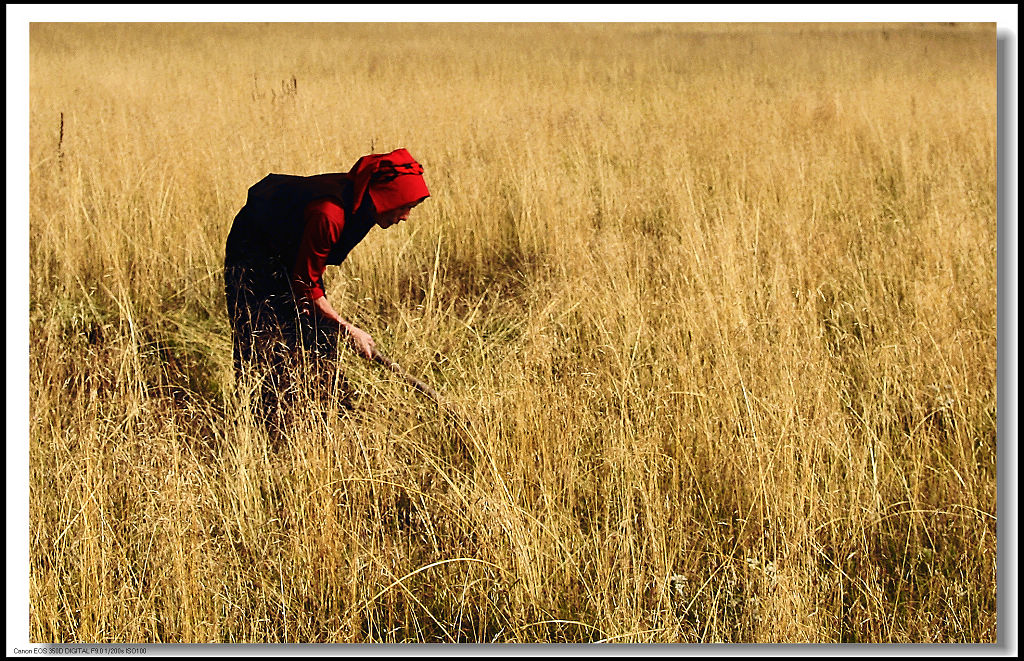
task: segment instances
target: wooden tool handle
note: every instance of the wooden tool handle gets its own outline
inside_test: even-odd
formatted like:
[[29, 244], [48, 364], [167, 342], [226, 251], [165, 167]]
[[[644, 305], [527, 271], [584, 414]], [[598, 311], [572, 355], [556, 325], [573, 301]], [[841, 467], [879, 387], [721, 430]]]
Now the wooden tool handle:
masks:
[[434, 400], [437, 404], [442, 405], [443, 403], [439, 394], [427, 384], [421, 380], [409, 374], [400, 366], [397, 363], [375, 350], [371, 360], [384, 366], [399, 376], [408, 383]]

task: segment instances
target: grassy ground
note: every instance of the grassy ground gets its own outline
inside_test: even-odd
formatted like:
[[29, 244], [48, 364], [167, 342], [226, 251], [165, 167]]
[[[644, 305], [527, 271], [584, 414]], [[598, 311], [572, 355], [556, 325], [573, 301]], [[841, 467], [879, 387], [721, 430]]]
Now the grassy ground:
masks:
[[[35, 642], [974, 642], [996, 641], [996, 38], [994, 25], [674, 25], [670, 24], [192, 25], [34, 24], [31, 29], [30, 356], [30, 639]], [[221, 274], [224, 239], [248, 186], [267, 174], [346, 171], [361, 154], [407, 147], [424, 165], [433, 196], [401, 227], [373, 231], [342, 267], [328, 271], [328, 298], [390, 355], [445, 393], [457, 414], [446, 415], [393, 376], [350, 356], [344, 374], [362, 392], [359, 410], [345, 413], [330, 386], [316, 383], [282, 446], [273, 446], [252, 417], [248, 390], [233, 386]]]

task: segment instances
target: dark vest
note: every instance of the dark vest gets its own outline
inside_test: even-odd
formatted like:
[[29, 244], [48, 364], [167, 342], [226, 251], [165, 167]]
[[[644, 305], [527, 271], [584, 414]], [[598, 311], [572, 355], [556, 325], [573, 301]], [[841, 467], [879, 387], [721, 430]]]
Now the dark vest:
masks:
[[331, 173], [305, 177], [293, 175], [269, 174], [250, 188], [245, 206], [236, 215], [226, 244], [226, 264], [271, 262], [279, 261], [282, 267], [293, 269], [305, 227], [304, 210], [310, 202], [325, 198], [334, 200], [345, 212], [345, 224], [339, 241], [331, 248], [327, 262], [331, 265], [341, 264], [354, 246], [360, 242], [374, 225], [372, 204], [364, 204], [358, 213], [353, 214], [352, 183], [344, 173]]

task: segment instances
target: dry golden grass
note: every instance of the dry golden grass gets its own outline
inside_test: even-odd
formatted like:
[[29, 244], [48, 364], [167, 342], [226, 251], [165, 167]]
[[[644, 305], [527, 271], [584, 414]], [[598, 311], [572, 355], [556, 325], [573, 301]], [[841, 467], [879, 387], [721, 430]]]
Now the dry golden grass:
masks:
[[[35, 642], [929, 642], [996, 641], [996, 37], [994, 24], [887, 26], [600, 24], [197, 25], [35, 24], [31, 27], [30, 356], [30, 639]], [[374, 231], [327, 280], [333, 305], [375, 336], [384, 351], [446, 393], [459, 415], [447, 417], [396, 378], [350, 356], [343, 369], [363, 393], [359, 411], [340, 414], [330, 387], [311, 399], [279, 449], [253, 421], [245, 388], [233, 389], [221, 276], [224, 239], [248, 186], [269, 172], [304, 174], [346, 170], [361, 154], [406, 146], [425, 166], [433, 197], [399, 228]]]

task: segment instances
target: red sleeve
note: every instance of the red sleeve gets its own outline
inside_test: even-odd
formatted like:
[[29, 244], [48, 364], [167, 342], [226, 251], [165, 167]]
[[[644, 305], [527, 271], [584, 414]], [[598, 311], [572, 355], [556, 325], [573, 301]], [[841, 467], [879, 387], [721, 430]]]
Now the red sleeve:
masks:
[[293, 284], [296, 294], [312, 301], [325, 295], [321, 278], [326, 268], [328, 255], [331, 249], [340, 238], [344, 224], [344, 213], [341, 207], [329, 200], [319, 200], [309, 204], [304, 213], [305, 227], [292, 275]]

